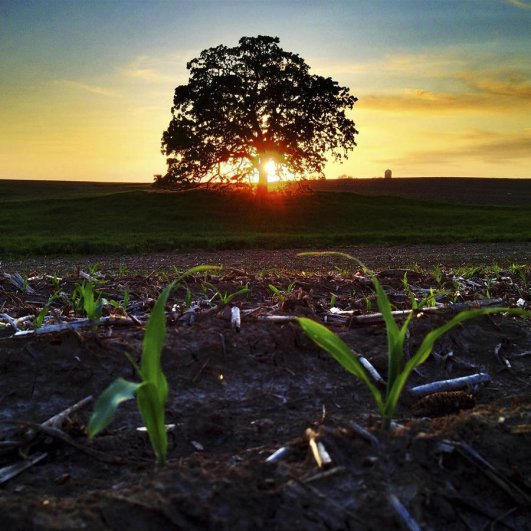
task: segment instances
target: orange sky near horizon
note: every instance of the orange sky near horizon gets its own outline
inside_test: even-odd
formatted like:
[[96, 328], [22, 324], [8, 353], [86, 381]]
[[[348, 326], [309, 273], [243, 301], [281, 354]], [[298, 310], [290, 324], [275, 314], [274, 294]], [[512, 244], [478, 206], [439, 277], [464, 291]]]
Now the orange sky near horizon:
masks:
[[242, 35], [278, 35], [281, 48], [300, 54], [316, 73], [333, 78], [359, 98], [351, 114], [359, 131], [358, 146], [343, 164], [329, 163], [324, 172], [329, 179], [345, 175], [357, 178], [379, 177], [390, 167], [394, 177], [419, 177], [426, 176], [531, 178], [531, 65], [529, 58], [531, 47], [531, 3], [523, 0], [474, 0], [439, 2], [408, 0], [399, 3], [388, 0], [284, 3], [272, 0], [264, 12], [262, 2], [227, 0], [222, 10], [212, 1], [188, 2], [112, 3], [96, 0], [88, 5], [57, 0], [33, 0], [22, 3], [0, 0], [0, 72], [0, 179], [40, 179], [127, 182], [151, 182], [154, 174], [165, 173], [165, 157], [160, 154], [160, 139], [169, 122], [174, 87], [187, 81], [186, 62], [197, 56], [203, 49], [220, 44], [235, 45]]

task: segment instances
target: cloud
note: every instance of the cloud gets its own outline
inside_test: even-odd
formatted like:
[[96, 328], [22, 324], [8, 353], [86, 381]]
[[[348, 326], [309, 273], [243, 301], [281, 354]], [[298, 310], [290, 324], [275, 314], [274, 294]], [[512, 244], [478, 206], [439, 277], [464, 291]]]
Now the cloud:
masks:
[[62, 79], [54, 80], [54, 83], [66, 87], [74, 89], [79, 90], [85, 91], [94, 94], [110, 97], [114, 97], [119, 96], [117, 92], [111, 89], [104, 87], [73, 80]]
[[531, 80], [523, 72], [516, 70], [500, 70], [496, 71], [476, 72], [478, 71], [462, 71], [457, 73], [455, 78], [462, 81], [472, 90], [479, 93], [490, 94], [500, 96], [507, 96], [513, 98], [527, 100], [531, 99]]
[[469, 94], [465, 94], [442, 92], [433, 92], [421, 89], [405, 89], [392, 93], [385, 93], [374, 95], [359, 95], [358, 108], [367, 108], [379, 111], [389, 111], [394, 112], [413, 111], [426, 112], [424, 111], [442, 112], [470, 110], [469, 111], [477, 110], [481, 111], [485, 109], [485, 102], [479, 100]]
[[153, 83], [177, 83], [181, 77], [180, 73], [185, 71], [186, 61], [181, 54], [173, 55], [167, 57], [157, 58], [147, 55], [141, 55], [136, 57], [128, 63], [125, 67], [119, 68], [119, 72], [126, 77], [134, 78]]
[[466, 59], [454, 51], [434, 51], [427, 53], [411, 53], [389, 54], [378, 60], [361, 62], [352, 60], [338, 63], [331, 63], [329, 58], [315, 58], [309, 61], [313, 72], [333, 77], [346, 74], [361, 74], [393, 76], [405, 76], [412, 75], [419, 78], [419, 73], [424, 78], [428, 77], [439, 78], [444, 77], [447, 73], [466, 66]]
[[[418, 79], [419, 86], [413, 88], [406, 87], [389, 92], [358, 94], [359, 100], [358, 106], [376, 110], [400, 112], [404, 111], [439, 112], [458, 111], [481, 112], [501, 112], [516, 111], [520, 112], [531, 107], [531, 75], [521, 69], [506, 67], [485, 69], [477, 68], [463, 69], [450, 73], [444, 78], [438, 81]], [[451, 90], [437, 90], [438, 86], [451, 87]], [[435, 85], [430, 91], [421, 86]]]
[[411, 166], [422, 166], [428, 164], [445, 164], [453, 162], [476, 161], [493, 164], [500, 164], [520, 160], [531, 159], [531, 133], [526, 129], [520, 132], [500, 133], [489, 131], [473, 131], [457, 135], [440, 135], [439, 142], [446, 140], [444, 148], [436, 149], [416, 150], [408, 152], [395, 162]]
[[396, 112], [457, 112], [477, 112], [492, 111], [505, 112], [513, 106], [494, 98], [475, 94], [455, 92], [436, 92], [409, 88], [395, 93], [387, 93], [375, 95], [359, 95], [358, 108], [366, 108], [372, 110]]
[[531, 10], [531, 4], [529, 1], [523, 0], [507, 0], [507, 3], [521, 9], [530, 10]]

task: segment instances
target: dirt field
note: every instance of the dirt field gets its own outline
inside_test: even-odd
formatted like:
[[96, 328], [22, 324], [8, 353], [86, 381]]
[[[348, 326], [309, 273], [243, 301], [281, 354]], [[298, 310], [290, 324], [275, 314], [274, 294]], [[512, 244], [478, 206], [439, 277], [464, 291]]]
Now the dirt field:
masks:
[[[367, 389], [308, 339], [292, 317], [305, 315], [324, 322], [387, 378], [385, 329], [376, 315], [368, 324], [363, 317], [377, 312], [371, 281], [348, 262], [334, 258], [296, 258], [294, 252], [258, 253], [210, 253], [104, 260], [99, 258], [2, 264], [2, 271], [12, 273], [24, 265], [33, 294], [16, 288], [8, 278], [0, 277], [0, 479], [32, 457], [42, 460], [0, 485], [0, 520], [4, 529], [327, 529], [396, 529], [406, 526], [404, 510], [421, 529], [528, 529], [531, 518], [531, 392], [531, 330], [528, 319], [499, 316], [477, 318], [453, 330], [439, 341], [431, 357], [411, 376], [392, 431], [383, 431]], [[380, 249], [369, 247], [349, 249], [377, 270], [379, 279], [397, 309], [410, 308], [409, 289], [421, 300], [434, 287], [439, 308], [414, 318], [405, 354], [414, 353], [425, 333], [449, 319], [462, 304], [531, 305], [529, 244], [504, 248], [486, 246], [445, 248], [419, 247]], [[182, 268], [202, 263], [225, 264], [225, 270], [208, 277], [196, 276], [171, 295], [168, 307], [168, 333], [162, 360], [171, 390], [166, 412], [170, 440], [169, 463], [157, 468], [133, 401], [123, 404], [111, 426], [90, 444], [84, 430], [93, 407], [92, 401], [49, 430], [41, 423], [89, 396], [96, 397], [117, 377], [136, 379], [125, 353], [139, 359], [146, 321], [156, 296], [173, 277], [172, 266]], [[53, 331], [52, 325], [81, 318], [69, 298], [84, 268], [101, 260], [97, 290], [119, 302], [127, 289], [130, 295], [126, 318], [120, 310], [106, 304], [103, 316], [118, 319], [112, 325]], [[422, 399], [409, 391], [413, 386], [478, 373], [488, 373], [490, 382]], [[247, 284], [251, 292], [234, 300], [242, 312], [241, 331], [233, 329], [214, 290], [230, 294]], [[33, 332], [36, 314], [57, 290], [66, 295], [55, 300], [40, 332]], [[332, 461], [319, 466], [312, 451], [312, 441], [323, 445]], [[500, 260], [501, 267], [456, 269], [476, 259], [479, 264]], [[193, 319], [185, 307], [186, 286], [197, 306]], [[284, 448], [281, 458], [266, 461], [278, 450]], [[61, 281], [44, 276], [60, 271]], [[430, 270], [410, 266], [415, 262], [430, 266]], [[407, 272], [408, 288], [402, 282]]]
[[311, 186], [314, 190], [331, 191], [348, 191], [370, 196], [388, 196], [442, 202], [473, 204], [512, 205], [531, 205], [531, 179], [504, 179], [431, 177], [425, 178], [360, 179], [342, 179], [319, 181], [312, 181]]

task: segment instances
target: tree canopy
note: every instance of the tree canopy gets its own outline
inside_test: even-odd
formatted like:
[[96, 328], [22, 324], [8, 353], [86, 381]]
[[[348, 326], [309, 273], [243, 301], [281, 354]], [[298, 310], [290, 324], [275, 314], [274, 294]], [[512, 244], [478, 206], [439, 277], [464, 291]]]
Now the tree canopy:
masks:
[[327, 153], [337, 160], [347, 157], [348, 151], [354, 148], [356, 131], [354, 122], [345, 115], [357, 100], [349, 91], [330, 78], [310, 74], [310, 68], [299, 55], [282, 50], [275, 36], [242, 37], [236, 47], [219, 46], [207, 49], [186, 65], [190, 73], [188, 84], [175, 88], [171, 121], [162, 138], [162, 151], [167, 157], [168, 169], [167, 174], [156, 179], [156, 184], [167, 187], [188, 188], [204, 183], [245, 183], [258, 174], [258, 189], [267, 190], [267, 163], [272, 160], [280, 177], [314, 175], [322, 175]]

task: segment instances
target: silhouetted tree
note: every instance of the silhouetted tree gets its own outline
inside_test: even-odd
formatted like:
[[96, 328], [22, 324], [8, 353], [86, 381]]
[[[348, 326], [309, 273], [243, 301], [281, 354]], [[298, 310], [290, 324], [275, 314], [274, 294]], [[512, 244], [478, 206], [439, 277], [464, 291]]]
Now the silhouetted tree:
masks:
[[325, 153], [330, 151], [335, 160], [346, 158], [347, 152], [355, 146], [356, 124], [346, 116], [346, 110], [351, 109], [357, 100], [348, 90], [331, 79], [309, 73], [310, 68], [300, 56], [282, 50], [278, 45], [280, 39], [268, 36], [242, 37], [238, 46], [231, 48], [222, 45], [202, 51], [200, 56], [187, 64], [190, 75], [188, 84], [179, 86], [175, 90], [172, 111], [173, 117], [162, 138], [162, 152], [167, 155], [168, 173], [156, 181], [159, 186], [183, 188], [192, 187], [202, 183], [243, 183], [252, 175], [258, 173], [258, 191], [267, 191], [267, 171], [265, 166], [271, 159], [275, 162], [278, 175], [282, 177], [289, 173], [299, 177], [308, 173], [321, 174], [326, 160]]

